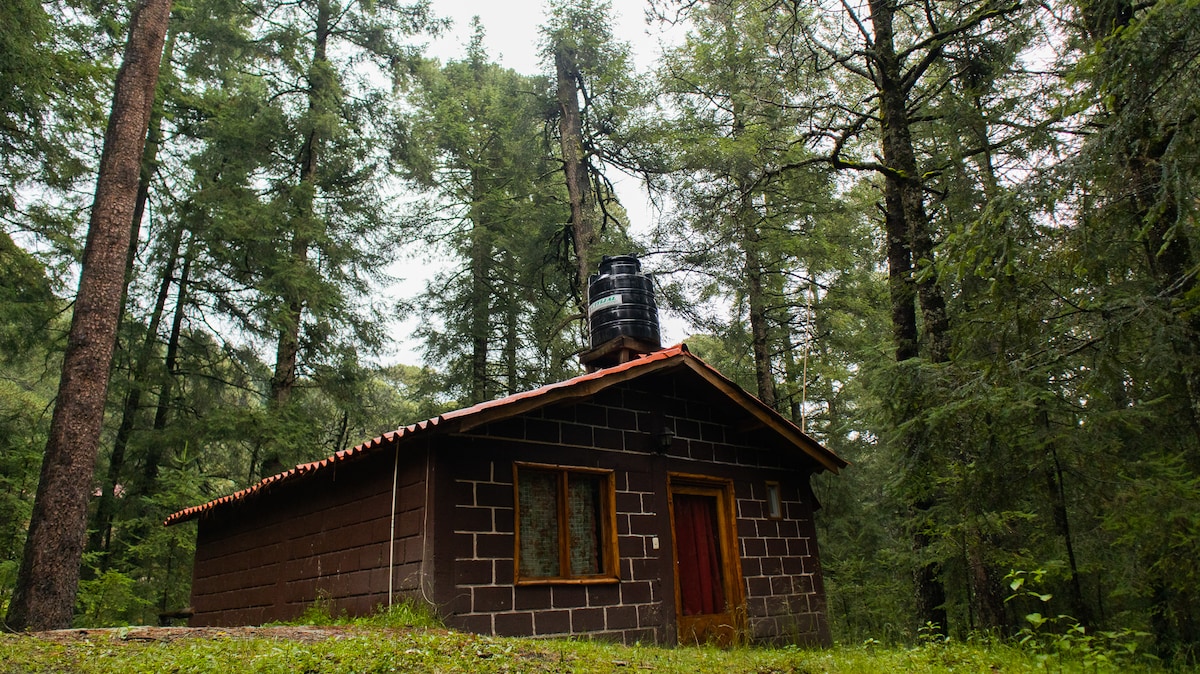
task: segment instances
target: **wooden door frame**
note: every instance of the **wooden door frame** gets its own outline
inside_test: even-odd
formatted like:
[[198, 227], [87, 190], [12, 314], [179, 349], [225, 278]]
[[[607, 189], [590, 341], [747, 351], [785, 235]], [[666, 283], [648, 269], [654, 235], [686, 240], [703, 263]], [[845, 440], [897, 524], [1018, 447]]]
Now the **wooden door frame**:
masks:
[[723, 585], [728, 611], [732, 618], [734, 631], [733, 643], [741, 643], [745, 638], [746, 609], [740, 557], [740, 545], [737, 532], [736, 504], [733, 479], [679, 472], [668, 472], [667, 496], [673, 561], [671, 571], [674, 585], [676, 628], [678, 634], [682, 613], [682, 600], [678, 570], [678, 551], [675, 521], [674, 494], [716, 496], [717, 528], [720, 550]]

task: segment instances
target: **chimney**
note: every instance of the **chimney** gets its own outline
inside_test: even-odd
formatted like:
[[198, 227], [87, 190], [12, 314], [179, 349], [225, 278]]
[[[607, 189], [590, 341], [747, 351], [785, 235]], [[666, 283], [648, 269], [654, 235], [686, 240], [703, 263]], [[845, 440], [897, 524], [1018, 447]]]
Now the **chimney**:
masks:
[[599, 266], [599, 273], [591, 275], [588, 286], [588, 320], [590, 339], [590, 349], [579, 356], [581, 361], [589, 372], [627, 362], [638, 356], [656, 351], [661, 348], [660, 330], [651, 276], [642, 272], [640, 262], [635, 255], [604, 256]]

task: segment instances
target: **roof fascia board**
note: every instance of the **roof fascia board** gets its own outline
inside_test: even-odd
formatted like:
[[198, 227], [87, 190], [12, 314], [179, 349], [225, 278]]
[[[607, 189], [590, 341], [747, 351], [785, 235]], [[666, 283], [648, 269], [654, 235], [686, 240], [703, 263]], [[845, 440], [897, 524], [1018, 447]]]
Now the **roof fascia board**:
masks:
[[729, 398], [737, 402], [760, 422], [783, 436], [794, 444], [802, 448], [804, 452], [825, 468], [836, 474], [848, 463], [822, 447], [806, 434], [798, 430], [789, 422], [773, 410], [701, 361], [689, 358], [685, 360], [687, 367], [714, 386]]

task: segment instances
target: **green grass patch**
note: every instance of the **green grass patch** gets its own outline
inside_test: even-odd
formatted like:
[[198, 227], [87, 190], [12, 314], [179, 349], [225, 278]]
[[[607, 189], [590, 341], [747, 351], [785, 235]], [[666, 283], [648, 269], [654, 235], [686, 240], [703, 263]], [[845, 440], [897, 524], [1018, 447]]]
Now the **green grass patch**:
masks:
[[622, 674], [657, 672], [688, 674], [730, 674], [902, 672], [977, 672], [983, 674], [1037, 672], [1162, 672], [1155, 663], [1099, 663], [1065, 656], [1051, 660], [1008, 643], [929, 643], [914, 647], [842, 646], [821, 650], [745, 647], [726, 650], [704, 647], [627, 646], [583, 640], [544, 640], [488, 637], [428, 627], [373, 626], [357, 621], [350, 625], [330, 627], [289, 627], [158, 631], [133, 628], [36, 635], [0, 635], [0, 673], [64, 672], [129, 674], [170, 672], [343, 673], [423, 672], [538, 673], [592, 672]]
[[383, 628], [435, 628], [444, 626], [433, 610], [428, 604], [411, 600], [407, 600], [389, 607], [377, 606], [376, 611], [373, 615], [350, 618], [345, 612], [333, 613], [333, 602], [323, 596], [312, 603], [296, 620], [283, 623], [271, 623], [277, 625], [356, 626]]

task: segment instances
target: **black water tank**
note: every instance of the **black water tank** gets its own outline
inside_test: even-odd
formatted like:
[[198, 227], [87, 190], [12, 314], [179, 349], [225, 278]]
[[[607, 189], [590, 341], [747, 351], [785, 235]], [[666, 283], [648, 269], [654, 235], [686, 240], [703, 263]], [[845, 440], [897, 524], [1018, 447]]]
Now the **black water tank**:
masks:
[[625, 336], [649, 343], [657, 348], [662, 344], [651, 276], [643, 273], [638, 259], [632, 255], [616, 256], [604, 256], [599, 266], [599, 274], [592, 275], [589, 280], [588, 293], [589, 304], [588, 308], [591, 348], [595, 348], [617, 337]]

